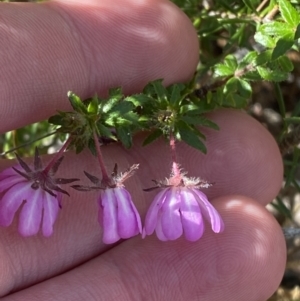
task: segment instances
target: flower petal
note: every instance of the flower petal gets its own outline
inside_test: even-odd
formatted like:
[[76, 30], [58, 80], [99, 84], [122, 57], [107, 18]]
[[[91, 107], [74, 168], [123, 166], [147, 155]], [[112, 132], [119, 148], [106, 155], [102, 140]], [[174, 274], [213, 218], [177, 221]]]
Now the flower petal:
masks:
[[141, 232], [141, 220], [139, 215], [132, 201], [131, 196], [126, 189], [122, 188], [116, 188], [112, 190], [114, 190], [118, 211], [117, 209], [118, 229], [118, 233], [121, 238], [129, 238], [136, 235]]
[[181, 188], [180, 193], [181, 200], [180, 207], [181, 218], [184, 234], [186, 239], [190, 241], [196, 241], [202, 237], [204, 230], [204, 224], [199, 205], [194, 195], [190, 190], [185, 188]]
[[[110, 244], [115, 242], [119, 240], [120, 238], [119, 233], [118, 235], [117, 213], [117, 205], [114, 192], [113, 193], [113, 189], [106, 189], [103, 191], [101, 191], [99, 201], [101, 207], [102, 207], [103, 211], [102, 213], [99, 209], [99, 221], [102, 221], [103, 233], [103, 242], [107, 244]], [[102, 214], [103, 214], [103, 218], [100, 218]]]
[[161, 218], [162, 212], [160, 211], [159, 210], [157, 218], [156, 229], [155, 227], [156, 234], [159, 240], [164, 241], [168, 241], [167, 237], [164, 235], [161, 222]]
[[18, 175], [13, 175], [15, 176], [10, 176], [2, 180], [1, 179], [0, 186], [0, 192], [2, 192], [8, 189], [14, 185], [18, 183], [23, 183], [23, 185], [29, 182], [24, 178]]
[[60, 196], [59, 192], [56, 198], [48, 193], [45, 193], [43, 203], [43, 207], [44, 209], [43, 214], [42, 231], [44, 236], [47, 237], [51, 236], [53, 232], [53, 226], [57, 217], [59, 210], [59, 200]]
[[161, 217], [161, 222], [162, 230], [165, 236], [169, 240], [174, 240], [178, 238], [182, 235], [183, 231], [182, 226], [180, 212], [179, 213], [181, 199], [180, 198], [180, 188], [170, 188], [167, 193], [166, 197], [161, 209], [162, 214]]
[[[30, 183], [18, 183], [9, 189], [4, 195], [0, 201], [0, 225], [3, 226], [9, 226], [12, 222], [15, 214], [23, 202], [27, 197], [31, 195], [31, 190]], [[29, 191], [30, 193], [27, 192]]]
[[23, 236], [29, 236], [37, 234], [39, 230], [41, 224], [42, 214], [43, 202], [44, 196], [46, 192], [40, 188], [35, 190], [31, 188], [26, 191], [26, 203], [24, 204], [19, 217], [19, 233]]
[[144, 239], [146, 235], [151, 235], [154, 231], [156, 227], [158, 214], [159, 210], [160, 210], [165, 199], [166, 194], [168, 190], [169, 189], [165, 189], [161, 191], [155, 196], [155, 197], [148, 210], [145, 219], [145, 223], [142, 236]]
[[[0, 173], [0, 181], [1, 181], [6, 178], [12, 176], [18, 175], [19, 176], [17, 172], [12, 168], [11, 167], [4, 170]], [[21, 166], [19, 165], [15, 165], [14, 167], [18, 169]]]
[[224, 224], [222, 219], [218, 212], [208, 200], [205, 194], [200, 191], [196, 189], [191, 189], [197, 200], [200, 206], [202, 213], [207, 221], [211, 223], [212, 230], [216, 233], [221, 233], [224, 229]]

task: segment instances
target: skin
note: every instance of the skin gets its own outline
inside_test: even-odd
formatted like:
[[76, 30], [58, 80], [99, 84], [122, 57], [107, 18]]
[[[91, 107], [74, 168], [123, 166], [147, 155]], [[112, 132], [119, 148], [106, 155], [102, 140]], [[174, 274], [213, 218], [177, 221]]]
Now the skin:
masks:
[[[138, 236], [112, 246], [101, 243], [101, 231], [97, 219], [97, 192], [84, 193], [70, 190], [71, 198], [63, 198], [63, 208], [56, 223], [53, 237], [46, 239], [40, 235], [23, 239], [17, 232], [17, 218], [10, 228], [0, 228], [0, 294], [5, 301], [32, 300], [122, 300], [187, 300], [196, 301], [233, 300], [264, 301], [277, 289], [284, 271], [286, 254], [284, 237], [278, 223], [264, 207], [275, 197], [281, 187], [283, 168], [280, 153], [274, 140], [260, 124], [243, 112], [231, 110], [220, 110], [209, 115], [220, 127], [220, 131], [206, 130], [208, 154], [204, 155], [182, 144], [177, 145], [179, 161], [190, 176], [199, 176], [216, 184], [205, 191], [225, 222], [225, 232], [216, 235], [207, 227], [203, 238], [193, 244], [183, 239], [170, 242], [161, 242], [154, 235], [143, 240]], [[105, 96], [109, 87], [122, 86], [127, 93], [139, 92], [150, 79], [165, 78], [165, 85], [189, 80], [196, 68], [198, 57], [198, 41], [194, 30], [186, 16], [172, 4], [163, 0], [128, 0], [68, 1], [64, 0], [38, 4], [0, 4], [0, 38], [6, 43], [0, 43], [0, 113], [0, 130], [4, 132], [48, 117], [56, 111], [70, 109], [65, 92], [72, 90], [84, 98], [96, 93]], [[141, 169], [125, 184], [143, 218], [157, 191], [146, 193], [140, 190], [151, 186], [151, 179], [160, 179], [169, 175], [171, 165], [168, 147], [162, 140], [144, 148], [140, 147], [144, 135], [138, 134], [133, 149], [125, 151], [117, 143], [103, 147], [103, 153], [109, 172], [117, 161], [121, 171], [134, 163], [140, 163]], [[81, 175], [82, 183], [89, 183], [81, 171], [86, 170], [92, 174], [99, 175], [97, 160], [85, 151], [79, 155], [68, 152], [58, 175], [67, 178]], [[11, 165], [11, 162], [1, 161], [1, 170]]]

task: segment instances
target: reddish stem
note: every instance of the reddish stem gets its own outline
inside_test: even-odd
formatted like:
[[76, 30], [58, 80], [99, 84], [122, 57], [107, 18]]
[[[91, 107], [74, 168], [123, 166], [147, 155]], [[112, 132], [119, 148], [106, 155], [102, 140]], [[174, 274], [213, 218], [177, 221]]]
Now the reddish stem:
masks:
[[55, 163], [63, 154], [63, 153], [70, 144], [72, 139], [71, 136], [70, 136], [59, 151], [56, 153], [52, 159], [45, 168], [44, 171], [43, 171], [46, 176], [51, 169]]
[[172, 164], [172, 168], [173, 176], [176, 177], [181, 177], [180, 170], [177, 161], [176, 147], [175, 144], [176, 142], [174, 137], [172, 133], [170, 133], [170, 144], [171, 150]]
[[99, 142], [98, 137], [94, 129], [93, 133], [95, 146], [96, 148], [98, 161], [99, 163], [102, 175], [102, 181], [106, 183], [109, 183], [110, 181], [110, 177], [108, 175], [106, 167], [104, 163], [104, 161], [103, 156], [101, 151]]

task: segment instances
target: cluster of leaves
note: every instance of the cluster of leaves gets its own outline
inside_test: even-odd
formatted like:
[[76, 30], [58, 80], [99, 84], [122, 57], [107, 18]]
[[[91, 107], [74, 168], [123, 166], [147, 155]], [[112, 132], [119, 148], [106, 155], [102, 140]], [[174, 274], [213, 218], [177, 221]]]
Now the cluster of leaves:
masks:
[[[203, 100], [215, 107], [229, 107], [242, 108], [246, 107], [252, 94], [251, 81], [265, 81], [280, 82], [287, 79], [294, 66], [285, 53], [293, 48], [298, 49], [300, 15], [298, 10], [287, 0], [269, 1], [267, 7], [260, 6], [260, 1], [254, 0], [242, 0], [231, 3], [221, 0], [213, 2], [203, 1], [201, 6], [198, 1], [190, 0], [174, 0], [190, 17], [198, 31], [201, 44], [200, 58], [201, 64], [198, 71], [200, 84], [208, 85], [207, 92]], [[209, 83], [206, 84], [203, 78]], [[221, 52], [217, 52], [219, 48]]]
[[120, 88], [110, 89], [108, 98], [105, 99], [95, 96], [89, 99], [82, 101], [80, 97], [71, 92], [67, 94], [74, 111], [68, 112], [59, 112], [57, 115], [50, 117], [49, 122], [58, 126], [57, 132], [73, 135], [72, 143], [76, 148], [77, 153], [81, 152], [87, 146], [94, 154], [94, 132], [103, 141], [109, 139], [113, 141], [120, 141], [127, 148], [131, 147], [133, 134], [138, 131], [149, 131], [150, 133], [144, 142], [145, 146], [161, 136], [168, 138], [171, 135], [197, 149], [205, 153], [206, 148], [202, 140], [206, 139], [197, 126], [206, 126], [214, 129], [218, 129], [217, 125], [203, 116], [203, 110], [202, 105], [197, 96], [194, 92], [193, 85], [176, 84], [172, 85], [167, 88], [163, 86], [163, 80], [156, 80], [147, 85], [142, 93], [128, 96], [125, 96]]

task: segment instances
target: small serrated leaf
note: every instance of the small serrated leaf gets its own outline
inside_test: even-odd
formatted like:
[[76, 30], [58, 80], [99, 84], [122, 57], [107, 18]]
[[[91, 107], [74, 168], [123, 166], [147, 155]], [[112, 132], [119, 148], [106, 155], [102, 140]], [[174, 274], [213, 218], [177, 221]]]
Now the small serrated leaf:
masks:
[[276, 45], [272, 53], [272, 60], [274, 60], [283, 55], [289, 50], [290, 50], [294, 43], [294, 34], [292, 33], [290, 33], [283, 36], [277, 40]]
[[187, 112], [198, 110], [199, 110], [199, 107], [195, 104], [185, 104], [187, 105], [182, 105], [180, 108], [179, 114], [180, 113], [182, 115], [186, 113]]
[[273, 21], [273, 22], [266, 23], [260, 26], [258, 30], [258, 32], [260, 32], [264, 35], [279, 36], [283, 36], [287, 34], [293, 33], [294, 31], [289, 24], [285, 23], [282, 23], [277, 21]]
[[263, 65], [271, 61], [272, 54], [272, 50], [267, 50], [262, 52], [256, 57], [255, 62], [255, 66], [258, 66]]
[[223, 64], [217, 64], [214, 69], [214, 71], [215, 75], [219, 77], [232, 75], [234, 74], [235, 70], [228, 66]]
[[162, 136], [163, 132], [159, 129], [156, 129], [150, 133], [143, 142], [143, 146], [147, 145], [158, 139], [158, 138]]
[[109, 99], [120, 100], [124, 97], [122, 90], [122, 88], [120, 87], [116, 87], [118, 88], [113, 88], [109, 89]]
[[182, 97], [181, 92], [185, 89], [185, 85], [181, 84], [175, 84], [166, 89], [169, 91], [170, 97], [169, 102], [170, 100], [170, 105], [175, 107], [179, 105], [182, 99]]
[[251, 51], [247, 53], [242, 59], [238, 65], [238, 68], [236, 69], [241, 69], [245, 67], [250, 64], [253, 64], [254, 63], [256, 58], [258, 54], [256, 51]]
[[162, 83], [164, 81], [161, 79], [157, 80], [156, 80], [151, 83], [156, 95], [157, 95], [157, 101], [161, 104], [167, 105], [168, 101], [167, 102], [168, 96], [167, 98], [168, 93], [166, 88], [164, 87]]
[[123, 100], [124, 101], [120, 101], [113, 106], [110, 110], [109, 113], [111, 114], [116, 113], [121, 116], [133, 110], [134, 108], [134, 106], [132, 102]]
[[153, 98], [147, 95], [143, 94], [133, 94], [135, 95], [128, 96], [123, 100], [130, 102], [132, 102], [133, 103], [135, 107], [142, 106], [143, 106], [148, 103], [152, 101], [154, 101]]
[[266, 80], [277, 82], [283, 81], [287, 79], [288, 75], [288, 73], [281, 72], [276, 70], [271, 70], [268, 68], [263, 67], [259, 66], [258, 65], [257, 70], [262, 78]]
[[78, 96], [74, 93], [71, 91], [69, 91], [67, 95], [72, 107], [75, 111], [83, 113], [87, 113], [87, 109], [85, 105], [83, 103], [79, 96]]
[[119, 99], [117, 98], [110, 98], [107, 100], [103, 100], [103, 102], [105, 102], [102, 106], [102, 112], [104, 113], [108, 113], [119, 101]]
[[271, 35], [266, 35], [261, 32], [256, 32], [256, 34], [254, 36], [255, 41], [260, 44], [264, 46], [265, 47], [270, 48], [274, 48], [276, 45], [275, 39], [270, 36]]
[[238, 65], [236, 57], [233, 55], [227, 55], [224, 60], [224, 64], [233, 70], [233, 72], [235, 71]]
[[113, 134], [111, 130], [107, 127], [100, 123], [97, 123], [97, 128], [98, 132], [101, 137], [106, 137], [112, 139], [116, 141], [117, 140], [115, 136]]
[[284, 20], [292, 26], [295, 27], [300, 23], [300, 19], [299, 12], [291, 5], [290, 1], [284, 0], [278, 0], [279, 5], [279, 9], [282, 16]]
[[98, 99], [96, 95], [92, 98], [92, 99], [90, 103], [88, 104], [87, 109], [88, 113], [93, 114], [97, 114], [98, 110]]
[[277, 59], [277, 62], [281, 70], [285, 72], [289, 72], [293, 71], [294, 67], [294, 66], [290, 59], [286, 56], [282, 56]]
[[210, 120], [202, 116], [181, 116], [183, 117], [179, 118], [188, 124], [208, 127], [217, 130], [219, 130], [219, 126], [217, 124]]
[[122, 126], [120, 127], [116, 127], [116, 131], [117, 135], [118, 138], [125, 147], [126, 148], [130, 148], [132, 145], [132, 138], [130, 130], [127, 128]]
[[195, 132], [195, 130], [183, 121], [178, 121], [176, 124], [176, 128], [180, 137], [180, 139], [189, 145], [199, 150], [204, 153], [208, 152], [207, 151], [205, 144], [202, 141], [199, 134], [200, 134], [200, 132], [198, 133]]
[[258, 81], [262, 79], [258, 72], [256, 71], [249, 71], [251, 72], [247, 72], [244, 76], [243, 74], [242, 79], [249, 81]]

